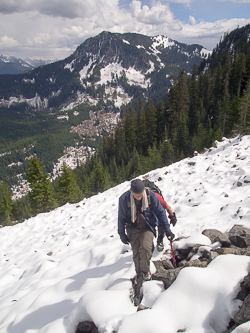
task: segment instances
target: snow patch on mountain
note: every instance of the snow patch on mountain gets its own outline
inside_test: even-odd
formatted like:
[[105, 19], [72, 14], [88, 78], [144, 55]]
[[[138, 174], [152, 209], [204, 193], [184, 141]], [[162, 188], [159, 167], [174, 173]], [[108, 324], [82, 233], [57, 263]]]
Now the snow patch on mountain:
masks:
[[169, 38], [162, 35], [157, 35], [159, 36], [152, 37], [153, 43], [151, 47], [157, 52], [160, 52], [156, 49], [160, 46], [164, 48], [170, 47], [176, 45], [176, 43], [172, 40]]
[[10, 97], [10, 99], [9, 100], [5, 100], [3, 97], [0, 101], [0, 105], [3, 107], [8, 107], [8, 108], [15, 104], [26, 103], [31, 106], [38, 109], [39, 110], [44, 109], [48, 107], [48, 100], [49, 99], [45, 98], [42, 100], [40, 96], [37, 93], [36, 96], [30, 99], [24, 98], [22, 95], [18, 97]]

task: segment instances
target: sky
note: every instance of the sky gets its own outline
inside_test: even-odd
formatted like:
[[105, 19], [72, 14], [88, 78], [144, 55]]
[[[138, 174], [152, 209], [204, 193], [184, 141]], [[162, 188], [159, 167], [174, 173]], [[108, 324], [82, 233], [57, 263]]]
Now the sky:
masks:
[[187, 44], [198, 43], [211, 51], [216, 45], [225, 32], [229, 32], [236, 28], [250, 23], [250, 0], [152, 0], [50, 0], [0, 0], [0, 55], [13, 56], [23, 59], [63, 59], [73, 53], [77, 46], [83, 43], [87, 38], [96, 36], [103, 31], [107, 31], [120, 33], [131, 32], [154, 36], [161, 34], [165, 36]]
[[[186, 333], [221, 333], [226, 331], [230, 318], [235, 316], [242, 304], [236, 297], [240, 289], [240, 283], [250, 270], [250, 256], [222, 255], [216, 258], [205, 268], [191, 267], [183, 268], [172, 285], [165, 291], [162, 281], [152, 280], [143, 284], [143, 294], [142, 305], [151, 308], [138, 312], [130, 298], [132, 287], [131, 279], [135, 274], [131, 247], [122, 243], [117, 232], [118, 198], [125, 191], [129, 189], [130, 182], [126, 182], [75, 204], [67, 204], [47, 213], [40, 214], [14, 226], [0, 228], [0, 333], [75, 333], [78, 323], [86, 320], [94, 322], [100, 333], [153, 333], [175, 333], [179, 330], [186, 328]], [[236, 223], [250, 228], [250, 177], [249, 173], [250, 151], [250, 136], [244, 136], [241, 140], [237, 138], [224, 140], [202, 154], [149, 172], [149, 177], [162, 191], [164, 198], [176, 214], [177, 224], [171, 228], [176, 237], [173, 243], [174, 251], [200, 244], [198, 252], [190, 260], [196, 259], [205, 250], [210, 251], [221, 246], [219, 242], [211, 243], [210, 239], [202, 234], [203, 229], [216, 229], [222, 232], [228, 232]], [[150, 269], [153, 274], [156, 270], [153, 261], [171, 258], [170, 244], [164, 237], [164, 252], [154, 251]], [[250, 333], [250, 320], [235, 329], [232, 333]]]

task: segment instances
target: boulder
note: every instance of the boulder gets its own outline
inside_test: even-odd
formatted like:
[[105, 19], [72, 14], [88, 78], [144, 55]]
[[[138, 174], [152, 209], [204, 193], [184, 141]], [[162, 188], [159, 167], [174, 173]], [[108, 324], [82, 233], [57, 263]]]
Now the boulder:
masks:
[[235, 225], [229, 232], [229, 239], [232, 244], [240, 248], [243, 248], [250, 247], [250, 229], [247, 228], [242, 226], [243, 225]]
[[208, 263], [207, 261], [201, 261], [198, 259], [190, 261], [188, 261], [184, 260], [180, 262], [178, 266], [179, 268], [190, 267], [200, 267], [202, 268], [207, 267]]
[[167, 290], [176, 279], [181, 269], [182, 268], [176, 268], [178, 269], [173, 269], [161, 271], [157, 271], [156, 273], [152, 275], [152, 279], [154, 280], [158, 280], [163, 281], [165, 290], [166, 288]]
[[171, 260], [167, 259], [166, 259], [162, 261], [163, 266], [165, 270], [174, 269], [174, 267]]
[[195, 255], [198, 251], [200, 246], [202, 246], [201, 244], [197, 244], [192, 248], [191, 249], [191, 250], [186, 258], [187, 262], [188, 261], [193, 257], [194, 253]]
[[203, 256], [199, 258], [202, 260], [203, 259], [209, 260], [207, 261], [210, 262], [218, 256], [220, 255], [217, 252], [213, 251], [211, 251], [205, 250], [202, 255]]
[[222, 247], [226, 247], [226, 248], [231, 246], [231, 243], [229, 237], [229, 232], [225, 232], [227, 233], [223, 233], [219, 235], [219, 236], [215, 238], [215, 242], [218, 242], [216, 241], [220, 242]]
[[89, 321], [82, 321], [84, 322], [80, 322], [78, 325], [76, 333], [98, 333], [98, 329], [94, 323]]
[[219, 249], [215, 249], [214, 252], [218, 253], [220, 255], [229, 254], [233, 254], [240, 255], [240, 249], [226, 248], [217, 248]]
[[175, 251], [175, 257], [177, 262], [179, 262], [186, 259], [190, 252], [191, 252], [192, 248], [190, 247], [191, 248], [183, 249], [179, 249]]
[[210, 239], [212, 243], [214, 243], [216, 238], [220, 236], [222, 233], [219, 231], [215, 229], [206, 229], [202, 231], [202, 234], [206, 236]]
[[240, 287], [241, 289], [238, 294], [236, 298], [241, 300], [244, 301], [244, 300], [250, 293], [250, 272], [248, 275], [244, 277], [243, 281], [240, 283]]
[[239, 324], [239, 325], [248, 321], [250, 321], [250, 293], [245, 299], [239, 311], [236, 315], [234, 319], [237, 324]]

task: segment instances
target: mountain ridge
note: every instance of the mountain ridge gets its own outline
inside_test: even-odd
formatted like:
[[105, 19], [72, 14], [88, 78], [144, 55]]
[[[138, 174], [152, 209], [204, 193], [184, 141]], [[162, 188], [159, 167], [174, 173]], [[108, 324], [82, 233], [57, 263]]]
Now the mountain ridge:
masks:
[[52, 60], [46, 59], [48, 60], [36, 59], [31, 59], [27, 58], [25, 59], [17, 58], [13, 56], [10, 56], [0, 55], [0, 75], [3, 74], [19, 74], [21, 73], [30, 71], [37, 67], [44, 65], [46, 65], [55, 61], [56, 60]]
[[[67, 58], [35, 69], [25, 74], [0, 76], [0, 107], [12, 108], [16, 105], [25, 105], [26, 109], [34, 109], [40, 111], [54, 111], [66, 108], [73, 102], [77, 105], [86, 102], [98, 104], [105, 110], [109, 109], [118, 110], [121, 106], [140, 99], [151, 98], [148, 87], [153, 87], [155, 98], [165, 99], [166, 92], [170, 84], [170, 77], [177, 75], [181, 68], [185, 69], [187, 73], [191, 72], [194, 63], [199, 63], [210, 54], [201, 45], [195, 44], [191, 45], [183, 44], [162, 36], [151, 37], [144, 35], [132, 33], [121, 34], [104, 31], [98, 35], [87, 39]], [[105, 72], [105, 68], [109, 65], [113, 66], [106, 81], [101, 79]]]

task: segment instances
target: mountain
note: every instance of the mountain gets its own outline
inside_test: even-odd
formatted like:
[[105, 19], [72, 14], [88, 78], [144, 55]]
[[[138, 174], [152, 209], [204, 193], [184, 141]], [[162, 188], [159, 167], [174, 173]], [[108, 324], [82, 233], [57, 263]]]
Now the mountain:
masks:
[[166, 93], [171, 81], [171, 77], [177, 75], [183, 67], [187, 73], [191, 73], [194, 63], [198, 64], [210, 53], [201, 46], [196, 44], [189, 45], [177, 42], [161, 35], [153, 37], [132, 33], [119, 34], [105, 31], [95, 37], [89, 38], [77, 48], [71, 56], [63, 60], [37, 68], [25, 74], [0, 76], [0, 107], [14, 108], [17, 104], [23, 108], [44, 111], [66, 110], [84, 103], [99, 105], [100, 109], [106, 110], [118, 110], [123, 105], [150, 97], [156, 100], [160, 99], [165, 100]]
[[44, 65], [48, 64], [54, 61], [50, 60], [33, 59], [28, 59], [22, 60], [22, 59], [11, 56], [6, 56], [0, 55], [0, 75], [3, 74], [17, 74], [30, 71], [35, 68]]
[[[121, 242], [117, 233], [118, 198], [131, 184], [127, 181], [113, 188], [75, 204], [67, 204], [53, 211], [37, 215], [22, 223], [0, 229], [1, 276], [0, 285], [0, 333], [58, 333], [75, 333], [78, 323], [84, 321], [93, 321], [98, 328], [98, 332], [108, 333], [182, 332], [217, 333], [229, 332], [228, 328], [243, 302], [237, 296], [243, 279], [249, 272], [250, 256], [227, 254], [218, 256], [205, 268], [193, 267], [179, 268], [180, 272], [173, 284], [166, 290], [162, 281], [154, 280], [144, 283], [142, 305], [152, 308], [138, 312], [131, 300], [132, 294], [132, 279], [135, 273], [130, 245], [125, 245]], [[197, 243], [196, 252], [190, 262], [197, 262], [203, 253], [213, 254], [222, 249], [220, 241], [212, 244], [209, 238], [201, 233], [206, 229], [217, 229], [217, 234], [227, 232], [236, 224], [250, 228], [250, 209], [249, 205], [250, 189], [249, 164], [250, 160], [250, 135], [241, 138], [225, 139], [196, 157], [185, 159], [169, 166], [149, 172], [149, 179], [156, 182], [162, 191], [165, 199], [177, 215], [177, 224], [171, 228], [176, 236], [173, 245], [175, 254], [182, 249], [191, 250]], [[156, 269], [153, 262], [164, 263], [171, 257], [169, 241], [164, 237], [165, 253], [154, 251], [151, 265], [153, 274]], [[250, 322], [246, 319], [235, 329], [234, 333], [246, 333], [250, 331]], [[223, 250], [232, 251], [236, 248], [232, 246]]]
[[247, 25], [236, 29], [230, 32], [224, 34], [220, 41], [210, 54], [208, 58], [203, 60], [200, 66], [201, 71], [209, 67], [213, 71], [220, 61], [222, 66], [227, 62], [227, 56], [234, 58], [240, 53], [244, 54], [249, 57], [250, 51], [250, 38], [249, 40], [250, 32], [250, 24]]

